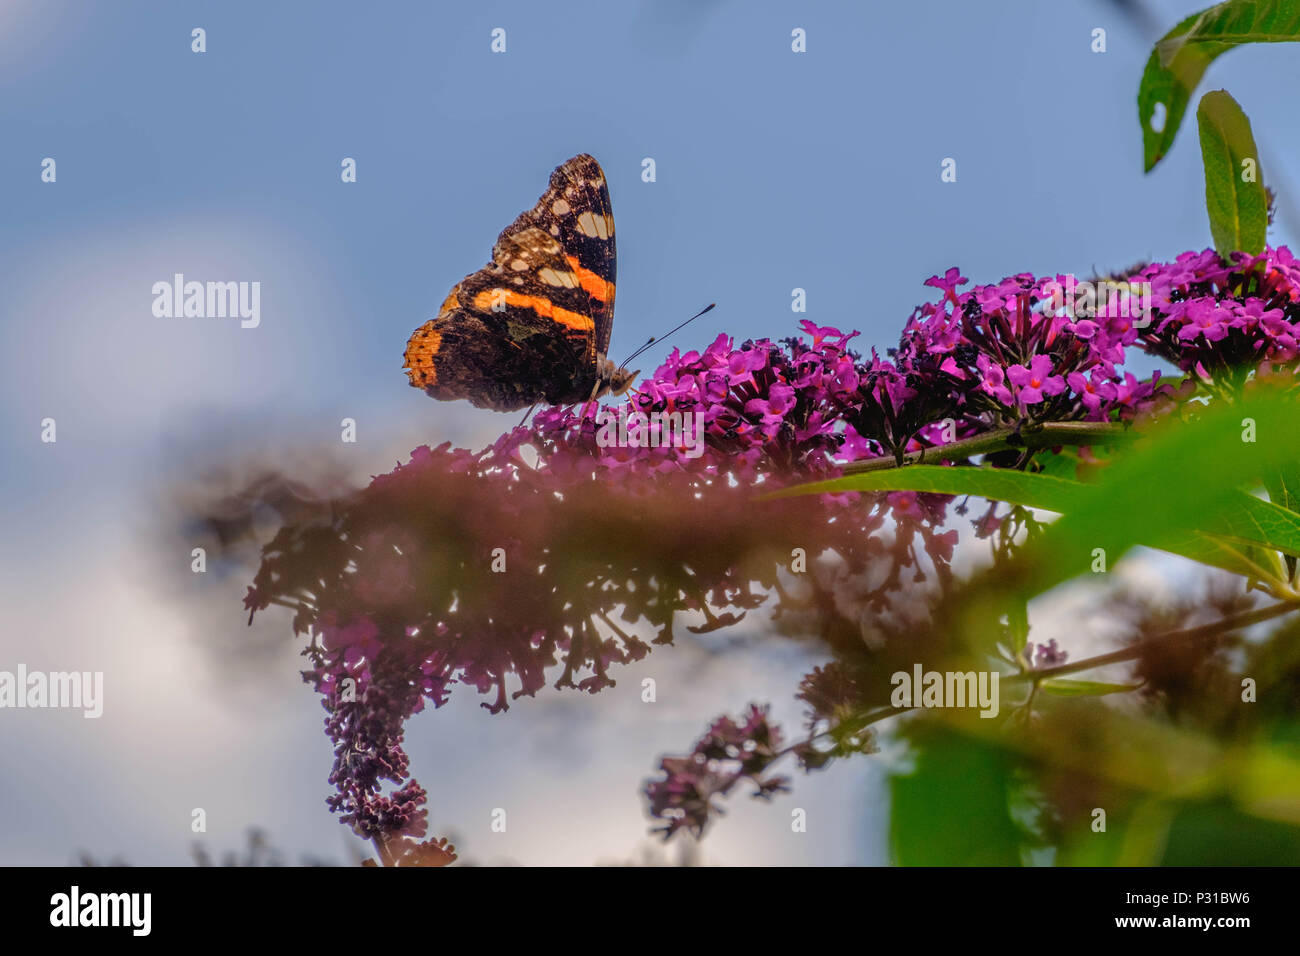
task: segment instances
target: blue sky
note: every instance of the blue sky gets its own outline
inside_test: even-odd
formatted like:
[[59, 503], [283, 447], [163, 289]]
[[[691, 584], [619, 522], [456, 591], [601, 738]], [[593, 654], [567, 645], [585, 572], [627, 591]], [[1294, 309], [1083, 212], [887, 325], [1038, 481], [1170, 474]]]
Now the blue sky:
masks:
[[[496, 233], [540, 194], [554, 165], [583, 150], [602, 161], [610, 182], [620, 253], [615, 358], [714, 300], [719, 306], [679, 337], [685, 348], [727, 332], [741, 338], [792, 334], [791, 289], [807, 290], [808, 319], [862, 330], [862, 344], [891, 345], [929, 276], [956, 264], [977, 283], [1020, 271], [1088, 273], [1209, 244], [1193, 125], [1154, 174], [1143, 175], [1134, 96], [1152, 37], [1099, 0], [874, 3], [663, 0], [652, 2], [311, 3], [7, 0], [0, 12], [0, 275], [5, 291], [0, 330], [0, 479], [8, 543], [0, 560], [0, 667], [104, 669], [108, 700], [100, 722], [62, 713], [1, 712], [0, 862], [63, 863], [78, 849], [154, 864], [184, 860], [191, 806], [209, 808], [211, 848], [235, 847], [245, 826], [259, 823], [288, 851], [342, 856], [346, 834], [323, 808], [329, 759], [317, 702], [300, 683], [285, 620], [243, 628], [241, 580], [214, 574], [188, 581], [188, 546], [166, 534], [170, 490], [213, 467], [259, 457], [291, 472], [323, 457], [359, 481], [423, 443], [483, 444], [517, 419], [431, 401], [405, 384], [402, 347], [459, 278], [486, 262]], [[757, 652], [722, 665], [698, 648], [675, 648], [640, 666], [681, 688], [650, 721], [637, 707], [634, 675], [597, 701], [552, 694], [491, 720], [467, 697], [411, 729], [416, 775], [433, 787], [434, 824], [457, 828], [476, 858], [572, 863], [630, 855], [644, 838], [639, 786], [663, 749], [685, 749], [717, 711], [768, 698], [793, 723], [792, 690], [809, 659], [803, 651]], [[795, 801], [828, 824], [790, 844], [787, 811], [737, 806], [704, 848], [714, 862], [883, 862], [883, 839], [879, 764], [863, 761], [799, 783]], [[1254, 121], [1266, 179], [1284, 190], [1300, 178], [1283, 158], [1300, 155], [1293, 101], [1300, 61], [1282, 44], [1229, 54], [1211, 68], [1204, 89], [1227, 85]], [[194, 279], [262, 282], [262, 323], [252, 330], [225, 319], [155, 319], [150, 287], [179, 271]], [[531, 801], [518, 833], [489, 845], [478, 818], [503, 800]], [[1164, 28], [1202, 4], [1150, 2]], [[358, 444], [337, 442], [342, 417], [357, 419]], [[44, 417], [57, 419], [58, 443], [38, 441]], [[1107, 53], [1089, 51], [1092, 28], [1107, 29]], [[340, 182], [342, 158], [357, 159], [358, 182]], [[57, 160], [57, 183], [40, 182], [42, 158]], [[942, 158], [957, 160], [957, 183], [940, 182]], [[192, 28], [206, 29], [207, 53], [191, 53]], [[807, 53], [791, 53], [793, 28], [807, 30]], [[489, 51], [495, 27], [506, 29], [507, 53]], [[656, 160], [657, 182], [641, 182], [643, 158]]]

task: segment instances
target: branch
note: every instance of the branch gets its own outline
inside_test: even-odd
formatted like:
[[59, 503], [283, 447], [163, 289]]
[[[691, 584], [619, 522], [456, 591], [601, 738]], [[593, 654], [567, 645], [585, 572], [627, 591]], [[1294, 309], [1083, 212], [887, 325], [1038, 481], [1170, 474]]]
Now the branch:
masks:
[[1005, 678], [1007, 682], [1030, 680], [1036, 681], [1134, 659], [1142, 655], [1147, 650], [1167, 644], [1213, 637], [1269, 620], [1300, 609], [1300, 604], [1292, 600], [1279, 603], [1229, 616], [1210, 624], [1159, 634], [1116, 651], [1073, 662], [1042, 669], [1025, 671]]
[[[1193, 641], [1223, 634], [1282, 616], [1300, 609], [1300, 601], [1286, 601], [1229, 616], [1205, 625], [1159, 634], [1116, 651], [1049, 668], [1025, 671], [1002, 678], [1003, 683], [1031, 681], [1035, 683], [1045, 679], [1134, 659], [1153, 647], [1185, 640]], [[782, 756], [800, 746], [827, 735], [847, 724], [855, 729], [861, 729], [885, 719], [919, 708], [882, 706], [854, 718], [850, 718], [781, 752]]]
[[[1125, 424], [1108, 422], [1059, 422], [999, 428], [966, 439], [909, 453], [903, 457], [903, 465], [926, 461], [961, 461], [975, 456], [1016, 448], [1038, 449], [1062, 445], [1107, 445], [1134, 440], [1140, 436]], [[891, 455], [846, 463], [840, 466], [842, 474], [847, 475], [895, 468], [899, 465]]]

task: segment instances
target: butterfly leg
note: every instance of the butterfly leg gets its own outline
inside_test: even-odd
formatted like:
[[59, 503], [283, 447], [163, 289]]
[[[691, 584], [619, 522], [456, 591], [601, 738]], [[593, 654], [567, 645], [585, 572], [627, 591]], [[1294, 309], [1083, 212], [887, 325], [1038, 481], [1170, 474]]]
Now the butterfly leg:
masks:
[[528, 410], [523, 418], [516, 427], [521, 427], [525, 425], [528, 419], [536, 408], [538, 403], [536, 401]]

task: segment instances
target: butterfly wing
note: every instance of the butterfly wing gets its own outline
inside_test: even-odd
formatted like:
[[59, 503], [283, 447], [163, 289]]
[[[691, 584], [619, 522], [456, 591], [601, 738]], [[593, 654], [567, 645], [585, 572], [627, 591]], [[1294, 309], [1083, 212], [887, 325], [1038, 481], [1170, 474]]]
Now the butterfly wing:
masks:
[[441, 400], [465, 398], [477, 406], [509, 411], [543, 401], [562, 405], [587, 399], [596, 380], [597, 356], [604, 357], [612, 328], [615, 264], [613, 225], [606, 182], [598, 163], [585, 153], [557, 167], [542, 198], [501, 233], [493, 249], [493, 261], [455, 286], [435, 318], [416, 330], [407, 345], [405, 366], [412, 385]]
[[588, 311], [595, 323], [595, 350], [603, 356], [607, 351], [612, 331], [616, 275], [616, 248], [613, 213], [606, 178], [598, 162], [589, 154], [579, 154], [553, 170], [548, 188], [533, 208], [522, 214], [502, 232], [500, 239], [529, 228], [539, 228], [560, 242], [565, 261], [589, 297]]
[[559, 242], [534, 226], [498, 238], [492, 264], [467, 277], [452, 290], [436, 317], [415, 332], [407, 345], [406, 364], [411, 382], [439, 400], [467, 399], [475, 406], [510, 411], [542, 401], [561, 405], [586, 398], [594, 383], [595, 327], [593, 318], [585, 313], [588, 297], [565, 262]]

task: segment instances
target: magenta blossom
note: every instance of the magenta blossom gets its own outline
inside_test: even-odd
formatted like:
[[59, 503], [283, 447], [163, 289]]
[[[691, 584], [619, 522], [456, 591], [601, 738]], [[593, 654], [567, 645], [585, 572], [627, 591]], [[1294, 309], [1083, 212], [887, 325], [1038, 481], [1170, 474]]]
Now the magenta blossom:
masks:
[[1069, 387], [1079, 396], [1091, 419], [1098, 420], [1102, 417], [1102, 403], [1114, 401], [1117, 393], [1116, 385], [1096, 369], [1085, 378], [1084, 373], [1072, 372], [1066, 378]]
[[1060, 375], [1053, 375], [1053, 363], [1049, 355], [1039, 354], [1033, 357], [1027, 367], [1023, 365], [1013, 365], [1008, 369], [1007, 376], [1013, 386], [1017, 386], [1016, 396], [1023, 405], [1036, 404], [1043, 401], [1046, 396], [1058, 395], [1065, 390], [1066, 382]]

